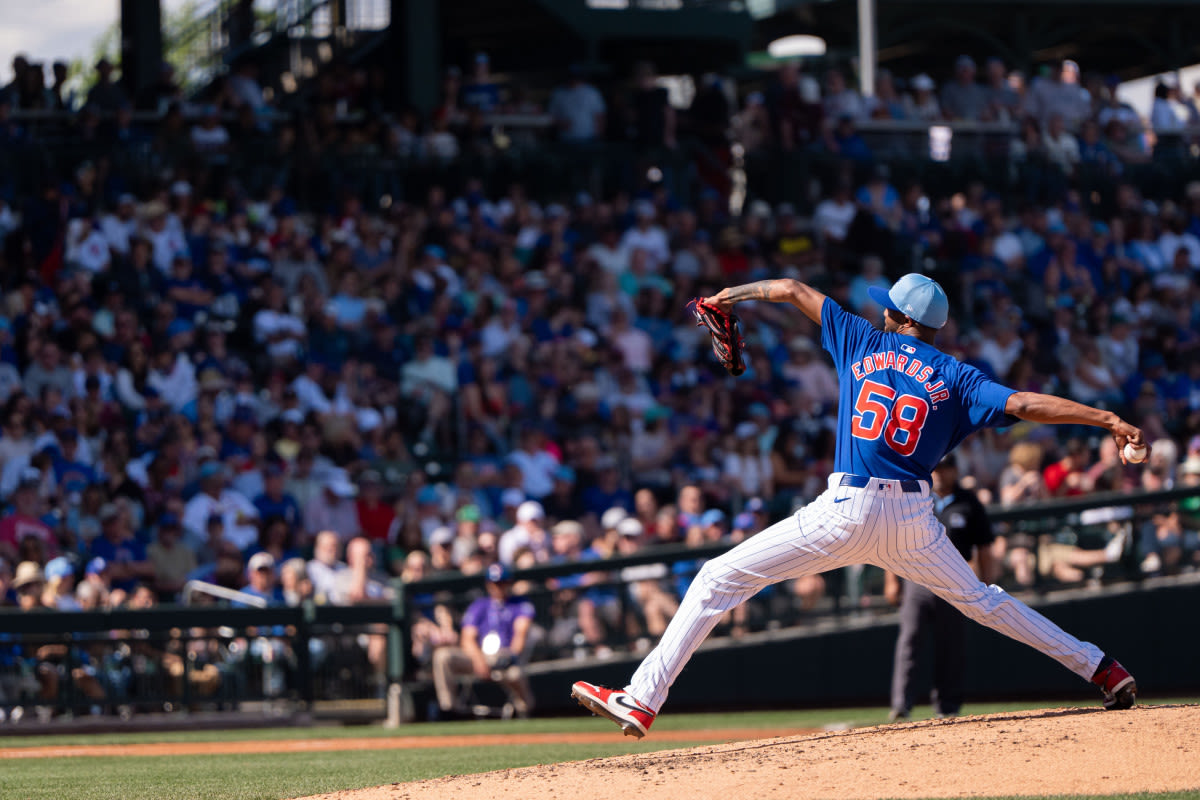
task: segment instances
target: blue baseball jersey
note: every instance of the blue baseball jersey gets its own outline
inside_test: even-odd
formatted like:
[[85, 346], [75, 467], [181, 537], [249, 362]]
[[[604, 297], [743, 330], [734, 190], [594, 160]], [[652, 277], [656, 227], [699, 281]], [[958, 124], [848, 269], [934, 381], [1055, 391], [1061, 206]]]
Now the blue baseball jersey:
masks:
[[835, 301], [826, 298], [821, 311], [822, 345], [832, 356], [840, 381], [835, 464], [836, 471], [880, 478], [929, 480], [933, 467], [966, 437], [980, 428], [1010, 424], [1011, 419], [1004, 410], [1013, 390], [988, 379], [978, 370], [911, 336], [882, 332], [861, 317], [845, 312]]

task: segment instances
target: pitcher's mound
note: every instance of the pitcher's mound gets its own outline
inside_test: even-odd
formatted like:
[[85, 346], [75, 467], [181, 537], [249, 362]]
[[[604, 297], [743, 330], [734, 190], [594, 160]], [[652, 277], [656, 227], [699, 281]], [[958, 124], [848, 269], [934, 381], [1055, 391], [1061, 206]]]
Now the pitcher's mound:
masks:
[[460, 776], [325, 795], [340, 800], [491, 800], [495, 798], [535, 798], [539, 800], [675, 800], [679, 798], [782, 798], [875, 799], [1022, 795], [1107, 794], [1200, 789], [1200, 705], [1136, 707], [1127, 711], [1107, 712], [1099, 708], [1039, 710], [890, 725], [795, 737], [769, 739]]

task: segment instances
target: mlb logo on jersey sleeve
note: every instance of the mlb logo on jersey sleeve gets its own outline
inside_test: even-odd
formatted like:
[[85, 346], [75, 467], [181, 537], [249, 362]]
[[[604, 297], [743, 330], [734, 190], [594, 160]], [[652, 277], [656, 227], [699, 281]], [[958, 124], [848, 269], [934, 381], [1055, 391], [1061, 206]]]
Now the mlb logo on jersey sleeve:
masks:
[[901, 350], [906, 353], [911, 355], [916, 353], [916, 349], [914, 346], [907, 344], [902, 344], [900, 347]]

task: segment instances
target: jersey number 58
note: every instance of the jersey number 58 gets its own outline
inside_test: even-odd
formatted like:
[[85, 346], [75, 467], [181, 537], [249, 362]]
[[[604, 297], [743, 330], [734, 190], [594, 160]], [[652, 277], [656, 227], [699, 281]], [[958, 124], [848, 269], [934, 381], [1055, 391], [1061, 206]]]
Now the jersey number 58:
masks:
[[863, 383], [855, 403], [855, 413], [852, 420], [852, 435], [863, 440], [876, 440], [882, 435], [889, 446], [900, 455], [909, 456], [916, 450], [929, 410], [929, 402], [917, 396], [906, 394], [897, 395], [896, 390], [887, 385], [868, 380]]

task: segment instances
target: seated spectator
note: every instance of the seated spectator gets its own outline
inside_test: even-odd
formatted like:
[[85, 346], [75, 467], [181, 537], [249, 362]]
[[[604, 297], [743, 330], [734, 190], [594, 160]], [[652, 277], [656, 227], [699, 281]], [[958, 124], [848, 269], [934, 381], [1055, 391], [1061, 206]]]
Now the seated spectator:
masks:
[[1065, 120], [1062, 114], [1053, 113], [1049, 116], [1043, 139], [1043, 150], [1048, 161], [1059, 168], [1065, 175], [1072, 175], [1081, 159], [1079, 144], [1074, 135], [1067, 130]]
[[160, 517], [158, 521], [156, 540], [146, 547], [146, 557], [152, 566], [154, 579], [154, 587], [161, 601], [172, 601], [182, 589], [189, 576], [197, 567], [196, 553], [181, 541], [181, 522], [175, 514], [168, 513]]
[[[282, 591], [277, 584], [275, 558], [266, 552], [259, 552], [250, 558], [246, 566], [246, 584], [241, 588], [242, 592], [264, 601], [267, 606], [275, 606], [284, 605], [284, 599]], [[234, 607], [246, 607], [246, 604], [235, 602]]]
[[856, 90], [848, 86], [844, 75], [840, 70], [832, 69], [826, 73], [823, 98], [824, 114], [825, 118], [831, 120], [848, 119], [855, 122], [866, 117], [866, 106], [862, 98]]
[[547, 111], [553, 117], [563, 139], [572, 142], [589, 142], [598, 138], [605, 128], [606, 105], [600, 93], [584, 80], [583, 67], [574, 63], [569, 69], [568, 85], [556, 89], [552, 94]]
[[192, 146], [198, 154], [206, 155], [223, 154], [229, 150], [231, 140], [227, 129], [222, 125], [218, 107], [214, 105], [205, 106], [204, 111], [199, 123], [192, 127], [190, 137]]
[[498, 550], [499, 559], [503, 564], [512, 565], [518, 552], [526, 549], [533, 552], [538, 561], [545, 561], [550, 555], [550, 538], [545, 526], [545, 513], [541, 504], [534, 500], [523, 501], [517, 508], [515, 515], [515, 525], [503, 534], [499, 539]]
[[348, 541], [361, 533], [357, 506], [354, 499], [358, 493], [358, 489], [350, 480], [344, 470], [339, 469], [331, 472], [326, 480], [320, 493], [311, 499], [302, 512], [304, 526], [310, 536], [323, 531], [334, 531], [344, 542]]
[[384, 601], [391, 598], [391, 589], [386, 584], [387, 576], [375, 570], [376, 561], [370, 540], [360, 536], [350, 540], [346, 546], [346, 568], [337, 572], [335, 577], [333, 593], [329, 598], [331, 603], [338, 605], [350, 605]]
[[43, 605], [61, 611], [77, 611], [82, 609], [74, 595], [75, 585], [75, 569], [70, 560], [61, 556], [47, 562], [44, 569], [46, 584], [42, 599]]
[[32, 538], [37, 540], [46, 558], [52, 558], [58, 555], [59, 549], [54, 533], [40, 518], [41, 503], [37, 491], [42, 481], [41, 474], [34, 469], [25, 469], [12, 496], [13, 512], [5, 516], [0, 522], [0, 557], [16, 564], [25, 540]]
[[873, 157], [871, 150], [857, 131], [854, 117], [848, 114], [843, 114], [834, 118], [836, 120], [825, 139], [826, 148], [834, 156], [854, 162], [865, 163], [870, 161]]
[[1082, 494], [1086, 491], [1082, 480], [1087, 463], [1087, 445], [1082, 439], [1074, 438], [1068, 441], [1062, 458], [1043, 469], [1043, 477], [1046, 489], [1051, 496], [1070, 496]]
[[225, 469], [219, 462], [209, 461], [201, 466], [199, 473], [200, 491], [185, 504], [182, 521], [190, 546], [197, 547], [207, 540], [207, 530], [210, 517], [216, 516], [221, 518], [223, 538], [242, 551], [249, 547], [258, 539], [258, 512], [254, 505], [239, 492], [226, 487]]
[[922, 73], [911, 79], [910, 83], [913, 93], [911, 97], [906, 95], [904, 99], [907, 118], [926, 121], [935, 121], [943, 119], [943, 115], [940, 104], [935, 93], [936, 83], [927, 75]]
[[106, 576], [112, 588], [128, 594], [143, 581], [153, 582], [155, 577], [154, 564], [147, 559], [145, 548], [133, 534], [128, 511], [124, 504], [110, 503], [100, 510], [101, 535], [92, 540], [89, 557], [102, 559], [107, 566]]
[[841, 244], [845, 241], [851, 225], [858, 213], [859, 209], [852, 196], [852, 186], [848, 179], [839, 179], [832, 196], [822, 201], [817, 205], [814, 216], [814, 225], [827, 246]]
[[506, 567], [495, 563], [488, 569], [485, 586], [487, 595], [473, 602], [464, 614], [458, 647], [442, 647], [433, 651], [432, 670], [439, 708], [446, 713], [467, 714], [469, 710], [462, 701], [457, 684], [460, 676], [469, 676], [476, 680], [492, 680], [504, 686], [518, 715], [522, 717], [528, 716], [533, 707], [533, 698], [524, 669], [525, 654], [534, 617], [533, 607], [525, 598], [511, 596], [512, 578]]
[[867, 110], [867, 116], [872, 119], [893, 120], [901, 120], [907, 118], [907, 111], [901, 97], [897, 92], [892, 74], [889, 70], [881, 69], [876, 76], [875, 97], [864, 98], [864, 104]]
[[988, 108], [989, 99], [987, 90], [976, 82], [976, 64], [970, 56], [962, 55], [956, 60], [955, 67], [954, 80], [943, 87], [941, 94], [941, 108], [947, 118], [954, 120], [979, 120], [984, 116]]
[[[626, 586], [626, 590], [632, 603], [626, 625], [644, 633], [635, 648], [648, 648], [650, 640], [659, 638], [678, 608], [678, 602], [668, 587], [670, 571], [666, 564], [649, 564], [641, 566], [624, 568], [620, 572], [620, 579]], [[627, 517], [618, 523], [616, 529], [619, 535], [617, 553], [621, 556], [630, 556], [641, 550], [644, 544], [644, 529], [639, 519]]]
[[264, 475], [263, 492], [256, 497], [253, 502], [260, 519], [265, 520], [272, 517], [281, 518], [292, 532], [302, 530], [302, 522], [299, 504], [286, 490], [285, 485], [286, 480], [284, 466], [276, 462], [270, 462], [263, 471]]

